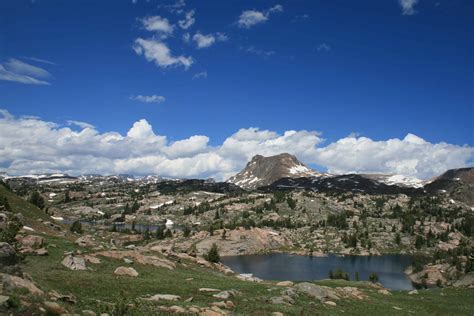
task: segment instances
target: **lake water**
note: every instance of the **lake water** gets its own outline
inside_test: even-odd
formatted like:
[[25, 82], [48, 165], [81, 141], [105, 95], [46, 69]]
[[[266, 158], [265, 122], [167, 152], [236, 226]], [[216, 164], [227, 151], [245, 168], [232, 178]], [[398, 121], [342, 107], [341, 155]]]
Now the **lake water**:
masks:
[[351, 280], [355, 280], [355, 273], [359, 271], [360, 280], [367, 280], [371, 272], [376, 272], [379, 277], [379, 282], [387, 288], [395, 290], [410, 290], [414, 287], [409, 279], [403, 271], [412, 263], [412, 257], [407, 255], [360, 256], [347, 256], [343, 257], [334, 255], [330, 255], [327, 257], [317, 257], [305, 256], [282, 253], [276, 253], [275, 254], [232, 256], [220, 258], [222, 262], [238, 273], [251, 273], [255, 276], [265, 280], [281, 280], [304, 281], [328, 279], [330, 270], [341, 269], [349, 273]]
[[[123, 231], [128, 231], [132, 230], [133, 226], [135, 226], [135, 231], [141, 233], [147, 230], [151, 233], [154, 233], [164, 225], [144, 224], [137, 223], [133, 225], [131, 223], [115, 222], [116, 230], [120, 232]], [[106, 224], [104, 220], [97, 220], [99, 221], [91, 220], [80, 220], [81, 224], [85, 225], [94, 226], [103, 226], [107, 229], [112, 229], [113, 224]], [[174, 231], [181, 231], [185, 228], [183, 226], [175, 224], [169, 227], [165, 227], [167, 230], [168, 228]], [[60, 222], [70, 225], [78, 219], [65, 219]]]

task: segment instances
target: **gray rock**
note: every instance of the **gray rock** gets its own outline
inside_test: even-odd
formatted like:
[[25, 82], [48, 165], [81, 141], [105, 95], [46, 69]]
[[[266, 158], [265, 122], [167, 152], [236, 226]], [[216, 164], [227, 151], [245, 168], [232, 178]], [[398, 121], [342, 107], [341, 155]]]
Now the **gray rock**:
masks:
[[454, 287], [470, 287], [474, 286], [474, 273], [470, 273], [465, 275], [453, 284]]
[[15, 249], [9, 244], [5, 242], [0, 242], [0, 265], [12, 265], [16, 263], [17, 262], [17, 258]]
[[130, 267], [118, 267], [114, 272], [114, 274], [124, 276], [136, 277], [139, 275], [137, 271], [134, 269]]
[[223, 299], [227, 299], [232, 295], [227, 291], [223, 291], [213, 295], [213, 297]]
[[339, 299], [339, 298], [334, 291], [326, 287], [318, 286], [318, 285], [306, 282], [302, 282], [304, 283], [300, 283], [295, 286], [297, 292], [301, 294], [305, 294], [314, 298], [321, 301], [325, 301], [327, 299]]
[[292, 305], [294, 304], [294, 300], [291, 297], [284, 295], [277, 297], [272, 297], [269, 299], [269, 303], [273, 304], [282, 305]]
[[154, 301], [158, 301], [162, 300], [169, 301], [176, 301], [181, 300], [181, 297], [176, 295], [166, 294], [157, 294], [145, 300]]
[[61, 263], [65, 266], [71, 270], [86, 270], [86, 264], [84, 258], [80, 257], [72, 256], [74, 255], [70, 254], [63, 259]]
[[0, 295], [0, 307], [8, 307], [10, 298], [9, 296]]

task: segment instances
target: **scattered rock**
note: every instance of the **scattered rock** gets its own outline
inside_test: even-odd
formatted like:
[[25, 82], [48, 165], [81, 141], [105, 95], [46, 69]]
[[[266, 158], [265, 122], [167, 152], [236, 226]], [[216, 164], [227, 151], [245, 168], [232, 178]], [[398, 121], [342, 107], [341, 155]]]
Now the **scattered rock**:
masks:
[[119, 275], [134, 277], [136, 277], [139, 275], [137, 271], [134, 269], [130, 267], [126, 267], [120, 266], [122, 267], [118, 267], [114, 272], [114, 274]]
[[240, 274], [236, 276], [238, 277], [237, 278], [244, 281], [255, 282], [262, 282], [262, 279], [256, 277], [251, 274]]
[[84, 255], [84, 259], [88, 262], [89, 262], [93, 264], [99, 264], [101, 263], [100, 259], [94, 256], [88, 255]]
[[202, 292], [219, 292], [222, 290], [210, 288], [199, 288], [199, 291]]
[[75, 256], [73, 254], [69, 254], [63, 259], [61, 263], [63, 265], [71, 270], [86, 270], [86, 264], [84, 258]]
[[418, 290], [416, 289], [413, 290], [407, 293], [410, 295], [414, 295], [418, 294]]
[[474, 273], [470, 273], [465, 275], [455, 282], [454, 282], [453, 286], [456, 287], [474, 287]]
[[83, 310], [82, 313], [83, 316], [95, 316], [97, 315], [94, 311], [88, 310]]
[[292, 305], [294, 304], [294, 300], [289, 296], [285, 295], [281, 295], [283, 296], [272, 297], [269, 299], [269, 303], [279, 305]]
[[123, 261], [127, 264], [133, 264], [134, 262], [134, 261], [128, 258], [124, 258]]
[[9, 306], [9, 302], [10, 298], [9, 296], [1, 295], [0, 296], [0, 307], [7, 307]]
[[145, 300], [154, 301], [158, 301], [162, 300], [169, 301], [177, 301], [181, 300], [181, 297], [176, 295], [166, 294], [157, 294]]
[[28, 235], [20, 239], [20, 241], [19, 241], [23, 247], [27, 248], [28, 247], [34, 248], [38, 248], [42, 247], [44, 242], [44, 238], [40, 236], [34, 235]]
[[55, 302], [46, 301], [44, 304], [47, 311], [48, 312], [54, 315], [59, 315], [68, 313], [67, 312], [67, 310], [57, 303]]
[[223, 299], [227, 299], [232, 295], [227, 291], [223, 291], [213, 295], [213, 297]]
[[336, 306], [338, 305], [334, 302], [332, 301], [325, 301], [324, 304], [331, 306]]
[[71, 304], [76, 304], [77, 302], [75, 296], [71, 295], [65, 295], [61, 294], [56, 291], [52, 290], [54, 291], [50, 291], [49, 294], [50, 298], [55, 301], [60, 301], [65, 302]]
[[303, 293], [321, 301], [325, 301], [327, 299], [331, 299], [335, 300], [339, 299], [339, 298], [333, 290], [329, 288], [306, 282], [302, 282], [304, 283], [299, 283], [295, 285], [295, 287], [298, 293]]
[[176, 265], [171, 261], [167, 259], [149, 255], [144, 255], [136, 250], [128, 250], [124, 251], [104, 251], [96, 253], [95, 255], [107, 257], [117, 259], [122, 259], [126, 258], [133, 259], [137, 263], [147, 265], [152, 265], [158, 267], [166, 268], [170, 270], [174, 270]]
[[345, 286], [347, 287], [339, 287], [335, 288], [337, 295], [347, 298], [355, 298], [361, 300], [367, 298], [362, 291], [355, 287], [349, 286]]
[[221, 308], [226, 308], [226, 303], [223, 301], [219, 301], [221, 302], [213, 302], [209, 305], [214, 306]]
[[43, 248], [41, 248], [36, 250], [35, 249], [35, 254], [39, 256], [43, 256], [48, 255], [48, 253], [47, 249]]
[[16, 289], [23, 288], [28, 290], [31, 294], [36, 295], [43, 295], [44, 292], [37, 287], [34, 283], [28, 280], [15, 276], [2, 273], [0, 273], [0, 287], [7, 291], [12, 291]]
[[194, 298], [192, 296], [190, 297], [183, 302], [185, 302], [190, 303], [188, 302], [192, 302]]
[[270, 315], [275, 316], [284, 316], [284, 314], [280, 312], [272, 312], [272, 314]]
[[93, 236], [89, 235], [84, 235], [86, 236], [79, 237], [75, 242], [76, 244], [82, 247], [92, 247], [96, 246], [96, 242], [94, 240]]
[[17, 262], [17, 258], [15, 249], [9, 244], [5, 242], [0, 242], [0, 265], [12, 265], [16, 263]]
[[382, 289], [378, 290], [379, 295], [380, 294], [387, 295], [391, 295], [390, 291], [389, 291], [386, 289]]
[[174, 305], [174, 306], [169, 307], [169, 311], [173, 312], [174, 313], [186, 313], [186, 310], [182, 307]]
[[400, 311], [403, 309], [397, 306], [392, 306], [393, 309]]
[[275, 284], [278, 286], [289, 287], [291, 287], [295, 284], [291, 281], [282, 281]]

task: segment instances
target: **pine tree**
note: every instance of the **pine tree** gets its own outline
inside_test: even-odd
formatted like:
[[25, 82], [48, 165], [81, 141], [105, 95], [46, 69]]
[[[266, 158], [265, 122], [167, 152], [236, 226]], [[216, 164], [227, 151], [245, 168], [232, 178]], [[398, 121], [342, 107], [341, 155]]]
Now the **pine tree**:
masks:
[[41, 209], [43, 209], [45, 205], [44, 198], [40, 195], [38, 191], [33, 191], [30, 196], [28, 200], [31, 203]]
[[210, 262], [214, 263], [218, 263], [220, 261], [220, 257], [218, 248], [216, 244], [214, 242], [211, 248], [207, 254], [205, 255], [205, 259]]
[[163, 229], [159, 227], [156, 231], [156, 239], [161, 240], [165, 238], [164, 234]]
[[71, 201], [69, 200], [71, 200], [69, 195], [69, 191], [66, 191], [65, 194], [64, 199], [64, 203], [67, 203]]
[[369, 281], [374, 282], [372, 283], [378, 282], [379, 278], [377, 273], [376, 272], [372, 272], [369, 276]]
[[185, 237], [189, 237], [189, 236], [191, 232], [190, 228], [187, 226], [185, 226], [183, 230], [183, 236]]

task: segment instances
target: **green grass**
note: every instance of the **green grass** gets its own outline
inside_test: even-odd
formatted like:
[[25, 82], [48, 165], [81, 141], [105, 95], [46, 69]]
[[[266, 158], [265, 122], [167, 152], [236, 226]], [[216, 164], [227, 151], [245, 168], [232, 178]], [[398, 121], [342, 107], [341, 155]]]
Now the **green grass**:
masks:
[[[364, 282], [350, 282], [339, 280], [324, 280], [316, 283], [333, 287], [340, 286], [357, 286], [368, 296], [367, 300], [342, 299], [337, 301], [338, 307], [327, 306], [301, 295], [294, 306], [273, 305], [266, 302], [270, 297], [279, 295], [282, 288], [274, 286], [271, 282], [259, 283], [244, 282], [232, 277], [224, 276], [216, 272], [188, 263], [186, 265], [178, 264], [176, 269], [172, 271], [162, 268], [136, 264], [131, 265], [140, 273], [137, 278], [115, 276], [113, 272], [117, 266], [126, 265], [123, 261], [100, 257], [102, 263], [98, 265], [88, 264], [90, 271], [71, 271], [60, 264], [64, 251], [79, 249], [76, 245], [69, 241], [59, 237], [47, 237], [48, 243], [56, 245], [48, 248], [50, 256], [40, 257], [28, 257], [22, 268], [30, 274], [38, 285], [45, 290], [55, 290], [63, 294], [74, 294], [78, 299], [78, 303], [67, 307], [75, 313], [85, 309], [91, 309], [97, 312], [106, 310], [104, 305], [96, 300], [112, 303], [123, 301], [136, 304], [132, 315], [141, 315], [158, 314], [155, 303], [134, 300], [144, 295], [165, 294], [180, 295], [183, 300], [179, 302], [160, 302], [161, 305], [179, 305], [184, 307], [194, 305], [202, 307], [209, 306], [209, 302], [220, 301], [208, 294], [197, 291], [201, 286], [225, 290], [234, 289], [240, 291], [241, 295], [231, 298], [237, 307], [234, 312], [239, 315], [267, 315], [277, 310], [287, 315], [338, 315], [342, 313], [349, 315], [398, 315], [402, 314], [427, 315], [471, 315], [474, 308], [474, 290], [464, 290], [448, 289], [420, 291], [419, 295], [409, 295], [403, 291], [394, 291], [389, 297], [378, 293]], [[189, 297], [195, 298], [191, 303], [182, 302]], [[393, 306], [400, 307], [401, 311], [395, 310]], [[194, 278], [188, 282], [186, 278]]]

